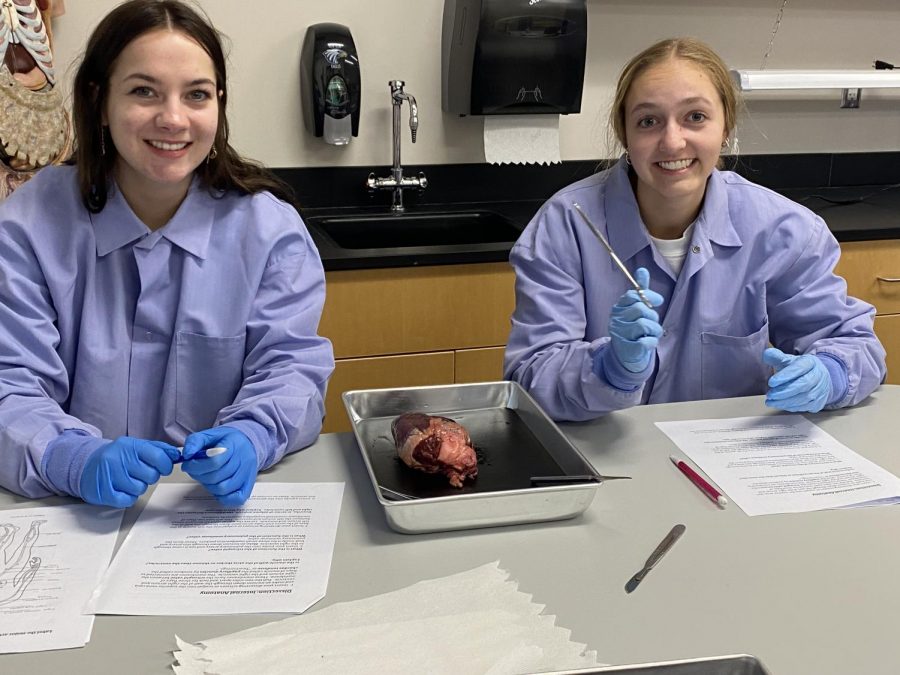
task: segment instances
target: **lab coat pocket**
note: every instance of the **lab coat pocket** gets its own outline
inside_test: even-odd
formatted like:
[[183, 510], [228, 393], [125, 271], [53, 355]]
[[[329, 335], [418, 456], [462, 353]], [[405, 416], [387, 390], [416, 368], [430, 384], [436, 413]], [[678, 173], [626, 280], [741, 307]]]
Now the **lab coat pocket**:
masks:
[[703, 399], [710, 399], [765, 394], [768, 371], [762, 360], [762, 353], [768, 345], [768, 321], [760, 329], [748, 335], [742, 336], [734, 336], [705, 332], [700, 333], [701, 345], [701, 394]]
[[178, 332], [176, 336], [176, 421], [190, 431], [202, 430], [212, 426], [219, 411], [233, 401], [241, 385], [244, 359], [245, 336], [225, 337], [210, 337], [187, 332]]

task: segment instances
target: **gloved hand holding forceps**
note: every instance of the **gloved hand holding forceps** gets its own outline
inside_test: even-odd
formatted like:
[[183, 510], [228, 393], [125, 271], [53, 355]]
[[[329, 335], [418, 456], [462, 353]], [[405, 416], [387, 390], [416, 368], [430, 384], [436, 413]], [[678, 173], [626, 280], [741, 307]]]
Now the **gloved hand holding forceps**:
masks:
[[[652, 371], [652, 364], [658, 342], [663, 333], [657, 312], [646, 305], [636, 290], [630, 289], [624, 293], [613, 307], [610, 315], [609, 328], [610, 341], [608, 346], [595, 352], [593, 367], [594, 372], [614, 386], [624, 390], [632, 390], [640, 386], [649, 376]], [[643, 290], [644, 295], [653, 307], [659, 307], [665, 300], [661, 295], [649, 289], [650, 271], [642, 267], [635, 270], [635, 279]]]

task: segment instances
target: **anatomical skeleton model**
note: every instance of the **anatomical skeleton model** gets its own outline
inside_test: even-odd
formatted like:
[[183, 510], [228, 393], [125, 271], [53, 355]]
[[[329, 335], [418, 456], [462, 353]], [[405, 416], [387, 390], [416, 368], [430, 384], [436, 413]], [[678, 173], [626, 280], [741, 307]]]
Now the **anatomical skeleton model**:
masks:
[[64, 13], [64, 0], [0, 0], [0, 201], [41, 167], [65, 159], [69, 153], [71, 144], [70, 123], [57, 85], [54, 69], [49, 18]]

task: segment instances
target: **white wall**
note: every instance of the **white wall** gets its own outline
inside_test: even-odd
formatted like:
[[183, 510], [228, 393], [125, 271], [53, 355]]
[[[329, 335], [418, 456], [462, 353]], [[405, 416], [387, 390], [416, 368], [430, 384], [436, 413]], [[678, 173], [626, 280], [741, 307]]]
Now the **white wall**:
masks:
[[[390, 105], [387, 80], [403, 79], [419, 104], [420, 125], [417, 144], [403, 143], [403, 165], [483, 162], [482, 121], [478, 116], [461, 118], [444, 114], [440, 107], [440, 50], [443, 0], [203, 0], [199, 2], [219, 29], [231, 38], [229, 117], [237, 150], [274, 167], [390, 164]], [[659, 38], [692, 34], [710, 43], [732, 67], [758, 68], [768, 45], [781, 0], [588, 0], [589, 24], [588, 60], [581, 114], [561, 118], [560, 141], [563, 160], [582, 160], [607, 156], [605, 120], [618, 71], [630, 57]], [[900, 151], [900, 90], [864, 90], [860, 109], [839, 109], [840, 91], [750, 94], [739, 134], [741, 154], [890, 151]], [[900, 65], [900, 0], [788, 0], [767, 68], [869, 68], [876, 58]], [[299, 91], [299, 54], [307, 25], [327, 21], [348, 25], [359, 51], [363, 83], [360, 134], [348, 147], [332, 147], [306, 133], [302, 122]], [[58, 72], [64, 73], [103, 14], [117, 4], [117, 0], [68, 0], [66, 14], [56, 19], [53, 25]]]

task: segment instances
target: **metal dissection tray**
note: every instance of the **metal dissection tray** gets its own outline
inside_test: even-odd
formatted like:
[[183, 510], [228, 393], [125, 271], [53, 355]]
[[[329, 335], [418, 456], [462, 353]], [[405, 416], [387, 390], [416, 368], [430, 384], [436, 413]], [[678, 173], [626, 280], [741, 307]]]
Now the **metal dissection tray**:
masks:
[[742, 654], [725, 656], [662, 662], [559, 671], [534, 675], [604, 675], [609, 674], [636, 675], [772, 675], [756, 657]]
[[[421, 533], [566, 519], [580, 514], [590, 505], [602, 478], [522, 387], [513, 381], [484, 383], [349, 391], [342, 395], [363, 459], [377, 497], [383, 507], [390, 527], [403, 533]], [[390, 430], [394, 418], [409, 411], [449, 417], [467, 428], [479, 459], [477, 478], [460, 489], [452, 487], [445, 476], [428, 474], [406, 467], [399, 458]], [[548, 476], [573, 481], [568, 484], [532, 480]]]

